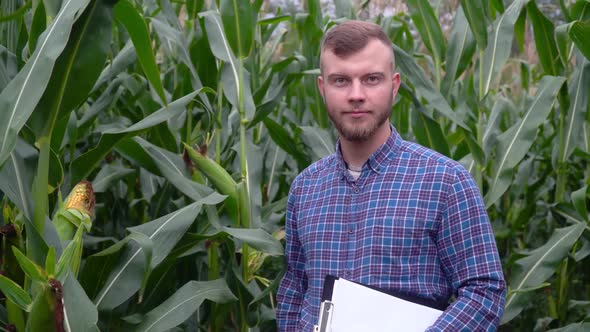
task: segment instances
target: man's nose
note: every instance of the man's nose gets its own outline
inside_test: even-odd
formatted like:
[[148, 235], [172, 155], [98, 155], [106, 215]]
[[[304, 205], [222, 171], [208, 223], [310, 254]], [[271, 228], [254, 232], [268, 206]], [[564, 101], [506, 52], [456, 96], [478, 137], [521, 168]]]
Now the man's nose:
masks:
[[348, 97], [349, 102], [354, 103], [364, 102], [366, 97], [363, 85], [358, 81], [353, 81], [351, 85]]

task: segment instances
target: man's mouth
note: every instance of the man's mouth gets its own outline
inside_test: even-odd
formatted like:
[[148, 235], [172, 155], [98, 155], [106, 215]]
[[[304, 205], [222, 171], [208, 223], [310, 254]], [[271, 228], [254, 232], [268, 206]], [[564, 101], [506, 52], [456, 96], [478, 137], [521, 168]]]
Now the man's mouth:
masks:
[[352, 110], [344, 113], [347, 114], [353, 117], [361, 117], [369, 114], [370, 112], [366, 110]]

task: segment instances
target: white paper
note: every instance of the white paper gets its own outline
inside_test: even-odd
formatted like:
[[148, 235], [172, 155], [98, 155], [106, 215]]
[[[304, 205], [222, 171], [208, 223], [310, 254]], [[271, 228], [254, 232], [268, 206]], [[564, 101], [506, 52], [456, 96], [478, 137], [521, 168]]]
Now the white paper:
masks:
[[442, 313], [442, 311], [404, 300], [340, 278], [335, 281], [332, 296], [332, 301], [334, 305], [331, 322], [331, 332], [387, 331], [422, 332], [434, 323]]

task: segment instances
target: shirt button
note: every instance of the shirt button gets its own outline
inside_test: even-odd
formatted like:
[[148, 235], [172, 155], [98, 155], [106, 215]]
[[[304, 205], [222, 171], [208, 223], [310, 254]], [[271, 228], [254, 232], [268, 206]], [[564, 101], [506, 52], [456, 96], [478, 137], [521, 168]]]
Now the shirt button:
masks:
[[359, 193], [360, 189], [359, 191], [359, 188], [354, 188], [354, 193]]
[[351, 227], [348, 232], [351, 234], [353, 233], [353, 229]]

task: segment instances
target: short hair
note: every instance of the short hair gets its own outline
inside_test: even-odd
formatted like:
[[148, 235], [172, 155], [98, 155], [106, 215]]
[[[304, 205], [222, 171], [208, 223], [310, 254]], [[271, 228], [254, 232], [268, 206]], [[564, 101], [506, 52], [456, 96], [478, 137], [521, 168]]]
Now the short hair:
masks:
[[[321, 42], [320, 59], [323, 52], [330, 49], [337, 57], [344, 58], [361, 50], [368, 44], [370, 40], [376, 39], [382, 42], [391, 49], [393, 56], [393, 48], [391, 40], [379, 25], [369, 22], [354, 20], [348, 20], [329, 29]], [[320, 60], [320, 67], [322, 65]]]

